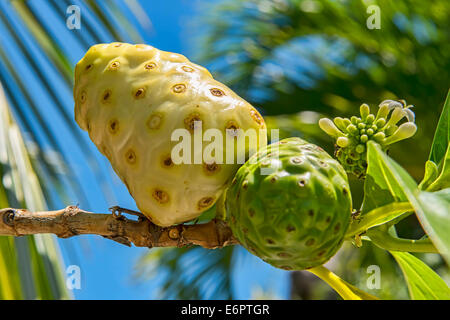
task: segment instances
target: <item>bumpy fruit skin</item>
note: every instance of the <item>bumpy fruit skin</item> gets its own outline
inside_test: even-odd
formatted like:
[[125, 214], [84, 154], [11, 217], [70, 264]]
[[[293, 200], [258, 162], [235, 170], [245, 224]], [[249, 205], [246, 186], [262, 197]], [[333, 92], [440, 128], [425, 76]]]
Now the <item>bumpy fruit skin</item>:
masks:
[[[245, 248], [271, 265], [286, 270], [302, 270], [323, 264], [335, 254], [342, 244], [344, 235], [351, 221], [351, 196], [346, 173], [340, 164], [319, 147], [298, 138], [289, 138], [261, 149], [240, 168], [227, 191], [225, 203], [228, 222], [235, 236]], [[263, 175], [260, 168], [271, 168], [268, 174]]]
[[[92, 46], [76, 66], [74, 91], [75, 107], [75, 118], [80, 127], [86, 131], [101, 153], [108, 158], [114, 170], [125, 184], [140, 210], [153, 222], [161, 226], [168, 226], [194, 219], [213, 205], [241, 164], [200, 163], [194, 164], [175, 164], [171, 157], [172, 148], [180, 142], [170, 140], [175, 129], [188, 129], [193, 142], [194, 131], [201, 129], [195, 121], [201, 122], [203, 134], [209, 128], [215, 128], [226, 134], [225, 129], [265, 129], [265, 124], [261, 115], [249, 104], [224, 85], [214, 80], [206, 69], [191, 62], [182, 55], [161, 51], [149, 45], [135, 45], [116, 42]], [[267, 137], [262, 135], [258, 141], [258, 148], [267, 144]], [[237, 150], [249, 155], [257, 150]], [[210, 143], [203, 142], [203, 149]], [[222, 150], [225, 151], [225, 137]]]

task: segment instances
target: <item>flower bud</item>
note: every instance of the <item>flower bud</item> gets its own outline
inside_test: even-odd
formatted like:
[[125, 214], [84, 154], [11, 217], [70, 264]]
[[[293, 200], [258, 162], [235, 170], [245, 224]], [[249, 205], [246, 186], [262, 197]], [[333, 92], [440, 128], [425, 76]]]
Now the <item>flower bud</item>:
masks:
[[389, 113], [390, 110], [388, 105], [386, 104], [380, 104], [380, 107], [377, 114], [376, 119], [376, 120], [381, 119], [385, 119]]
[[386, 120], [383, 118], [378, 119], [375, 123], [375, 125], [378, 127], [376, 128], [381, 128], [386, 124]]
[[389, 125], [391, 126], [387, 126], [384, 131], [386, 135], [386, 136], [390, 136], [391, 135], [395, 133], [393, 132], [396, 132], [398, 128], [398, 126], [394, 125]]
[[344, 148], [348, 146], [350, 141], [349, 140], [347, 137], [339, 137], [338, 139], [337, 137], [336, 143], [339, 147]]
[[368, 124], [372, 124], [374, 122], [375, 118], [376, 117], [372, 114], [369, 114], [366, 119], [366, 123]]
[[417, 126], [414, 123], [410, 122], [406, 122], [401, 125], [400, 126], [392, 135], [386, 138], [383, 142], [386, 146], [387, 145], [409, 138], [413, 136], [417, 130]]
[[359, 134], [359, 131], [355, 125], [351, 124], [347, 126], [347, 130], [349, 133], [354, 135]]
[[330, 119], [326, 118], [323, 118], [319, 120], [319, 127], [329, 135], [332, 137], [336, 138], [341, 136], [345, 136], [343, 134]]
[[335, 119], [334, 117], [334, 122], [335, 124], [341, 131], [346, 132], [346, 128], [347, 126], [344, 121], [344, 119], [340, 117], [336, 117]]
[[415, 122], [415, 116], [414, 112], [409, 108], [413, 106], [408, 106], [408, 108], [405, 108], [404, 111], [406, 112], [406, 116], [408, 120], [408, 122]]
[[365, 149], [365, 146], [362, 144], [358, 144], [360, 145], [357, 145], [355, 149], [357, 153], [361, 154], [364, 153]]
[[364, 121], [370, 113], [370, 109], [368, 105], [364, 103], [360, 107], [360, 111], [361, 117]]
[[386, 125], [386, 127], [397, 124], [402, 118], [406, 116], [406, 111], [405, 113], [404, 109], [399, 108], [395, 108], [392, 113], [390, 118]]
[[380, 143], [384, 140], [385, 136], [386, 135], [382, 132], [377, 132], [379, 133], [376, 133], [373, 137], [374, 140]]

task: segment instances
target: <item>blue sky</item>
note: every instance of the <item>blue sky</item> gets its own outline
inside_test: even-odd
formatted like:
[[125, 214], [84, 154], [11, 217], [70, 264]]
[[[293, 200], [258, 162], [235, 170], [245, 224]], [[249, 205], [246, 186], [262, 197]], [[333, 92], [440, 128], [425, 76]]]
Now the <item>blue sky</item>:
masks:
[[[76, 299], [157, 299], [157, 291], [160, 280], [157, 273], [155, 278], [145, 281], [133, 277], [136, 261], [149, 250], [145, 248], [129, 248], [109, 240], [93, 236], [84, 236], [74, 239], [58, 240], [61, 245], [66, 265], [78, 265], [81, 269], [81, 289], [73, 292]], [[27, 68], [26, 57], [16, 56], [15, 64], [20, 73], [30, 78], [30, 88], [38, 99], [38, 103], [44, 110], [50, 129], [58, 132], [58, 139], [65, 153], [72, 155], [70, 161], [76, 175], [82, 182], [88, 198], [87, 206], [95, 212], [106, 212], [108, 207], [119, 204], [123, 207], [135, 208], [134, 202], [119, 179], [114, 174], [105, 158], [91, 144], [93, 157], [101, 164], [97, 175], [93, 175], [86, 160], [76, 155], [82, 152], [76, 148], [76, 142], [68, 129], [58, 127], [57, 123], [62, 120], [58, 112], [52, 105], [52, 101], [38, 84], [38, 78]], [[150, 1], [140, 0], [141, 4], [151, 21], [152, 25], [151, 32], [141, 29], [145, 42], [163, 50], [180, 53], [190, 57], [196, 49], [189, 37], [200, 31], [193, 29], [192, 22], [197, 21], [200, 2], [183, 0]], [[254, 289], [261, 288], [270, 292], [281, 298], [287, 298], [289, 290], [288, 286], [289, 274], [263, 263], [259, 259], [240, 250], [237, 258], [233, 280], [235, 296], [239, 299], [250, 299]], [[69, 55], [73, 66], [84, 54], [83, 47], [72, 41], [65, 41], [71, 32], [84, 32], [82, 20], [92, 18], [84, 15], [82, 10], [81, 30], [75, 31], [68, 30], [55, 13], [47, 14], [44, 21], [65, 53]], [[40, 55], [37, 47], [30, 42], [30, 37], [18, 25], [17, 29], [21, 34], [21, 41], [28, 46], [31, 53], [48, 76], [58, 78], [53, 67]], [[71, 97], [71, 89], [53, 80], [54, 89], [64, 100], [64, 106], [73, 117], [73, 101], [65, 97]], [[0, 24], [0, 33], [2, 45], [16, 47], [8, 32]], [[42, 0], [33, 1], [33, 6], [44, 12], [49, 9], [47, 2]], [[73, 194], [70, 199], [60, 205], [79, 204], [79, 199]], [[6, 13], [14, 20], [11, 8], [3, 4]], [[107, 197], [100, 196], [105, 189], [109, 192]], [[83, 139], [89, 139], [83, 131]], [[110, 177], [102, 180], [101, 175]], [[75, 5], [81, 1], [73, 1]]]

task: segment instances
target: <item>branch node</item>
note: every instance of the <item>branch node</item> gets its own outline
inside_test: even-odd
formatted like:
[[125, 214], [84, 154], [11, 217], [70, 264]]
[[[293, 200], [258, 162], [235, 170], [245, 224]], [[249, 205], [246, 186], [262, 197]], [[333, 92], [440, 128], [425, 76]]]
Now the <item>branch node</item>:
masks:
[[7, 209], [3, 214], [3, 222], [7, 225], [11, 227], [14, 227], [14, 221], [16, 213], [17, 212], [13, 209]]

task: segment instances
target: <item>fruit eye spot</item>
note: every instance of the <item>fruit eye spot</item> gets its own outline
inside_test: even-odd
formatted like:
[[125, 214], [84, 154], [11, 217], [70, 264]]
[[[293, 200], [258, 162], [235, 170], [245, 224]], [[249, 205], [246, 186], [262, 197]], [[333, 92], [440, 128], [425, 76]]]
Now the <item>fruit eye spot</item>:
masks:
[[330, 223], [331, 219], [331, 218], [332, 217], [328, 216], [325, 221], [327, 224]]
[[156, 63], [152, 62], [150, 62], [145, 65], [145, 69], [150, 70], [156, 68], [157, 64], [156, 66]]
[[108, 103], [110, 100], [110, 98], [112, 94], [111, 90], [107, 89], [108, 90], [105, 90], [102, 96], [102, 103]]
[[309, 210], [308, 212], [308, 216], [313, 217], [314, 215], [314, 211], [313, 210]]
[[200, 199], [198, 203], [198, 208], [201, 209], [206, 208], [212, 205], [214, 201], [214, 198], [212, 197], [205, 197], [201, 199]]
[[175, 93], [181, 93], [185, 91], [186, 89], [186, 85], [184, 84], [177, 84], [172, 87], [172, 91]]
[[225, 94], [221, 89], [215, 88], [211, 88], [210, 91], [213, 96], [220, 97], [225, 95]]
[[109, 121], [109, 131], [113, 134], [117, 133], [119, 129], [119, 124], [118, 120], [114, 119]]
[[274, 244], [275, 243], [274, 240], [270, 239], [266, 239], [266, 242], [269, 244]]
[[130, 164], [135, 164], [136, 162], [136, 155], [134, 151], [130, 149], [130, 151], [129, 149], [125, 155], [126, 161]]
[[336, 224], [336, 226], [334, 227], [334, 231], [335, 233], [339, 232], [340, 228], [340, 223]]
[[246, 179], [242, 184], [242, 188], [245, 190], [249, 189], [248, 188], [248, 182]]
[[162, 116], [157, 114], [152, 114], [154, 115], [151, 115], [147, 122], [147, 127], [150, 129], [157, 129], [160, 127], [162, 120]]
[[263, 124], [263, 120], [260, 114], [253, 108], [250, 110], [250, 114], [253, 119], [258, 125], [262, 125]]
[[152, 194], [153, 198], [161, 204], [163, 204], [169, 202], [169, 195], [164, 191], [160, 189], [155, 189]]
[[289, 225], [286, 227], [286, 231], [289, 232], [295, 231], [297, 229], [293, 226]]
[[284, 258], [288, 258], [292, 257], [292, 255], [286, 252], [281, 252], [277, 254], [279, 256], [277, 257]]
[[291, 162], [294, 164], [301, 164], [303, 162], [302, 158], [298, 157], [293, 157], [292, 159], [291, 157]]
[[173, 162], [170, 156], [171, 155], [167, 156], [163, 159], [163, 165], [166, 167], [171, 167], [173, 166]]
[[324, 250], [323, 250], [318, 253], [318, 257], [320, 257], [324, 255], [326, 251]]
[[214, 162], [209, 164], [205, 163], [203, 166], [203, 167], [207, 175], [211, 175], [219, 171], [220, 170], [220, 166]]
[[191, 132], [192, 132], [197, 128], [196, 123], [202, 121], [198, 113], [194, 113], [190, 115], [184, 120], [184, 121], [186, 129], [187, 129]]
[[301, 187], [304, 187], [306, 184], [307, 183], [306, 180], [302, 179], [298, 181], [298, 185]]
[[85, 67], [85, 71], [88, 71], [92, 69], [93, 65], [92, 64], [89, 64]]
[[110, 64], [109, 69], [110, 70], [115, 70], [119, 68], [120, 64], [120, 62], [118, 61], [114, 61]]
[[186, 72], [192, 72], [195, 70], [193, 68], [186, 66], [182, 66], [182, 70]]
[[236, 122], [232, 120], [228, 122], [226, 126], [226, 131], [229, 135], [234, 137], [237, 136], [238, 131], [239, 127], [236, 123]]
[[309, 239], [308, 239], [305, 244], [307, 245], [305, 246], [310, 246], [314, 245], [315, 241], [315, 239], [311, 239], [313, 238]]
[[87, 95], [85, 91], [82, 91], [80, 95], [80, 102], [83, 103], [86, 101]]
[[145, 89], [143, 88], [138, 88], [133, 94], [136, 99], [141, 99], [145, 97]]

